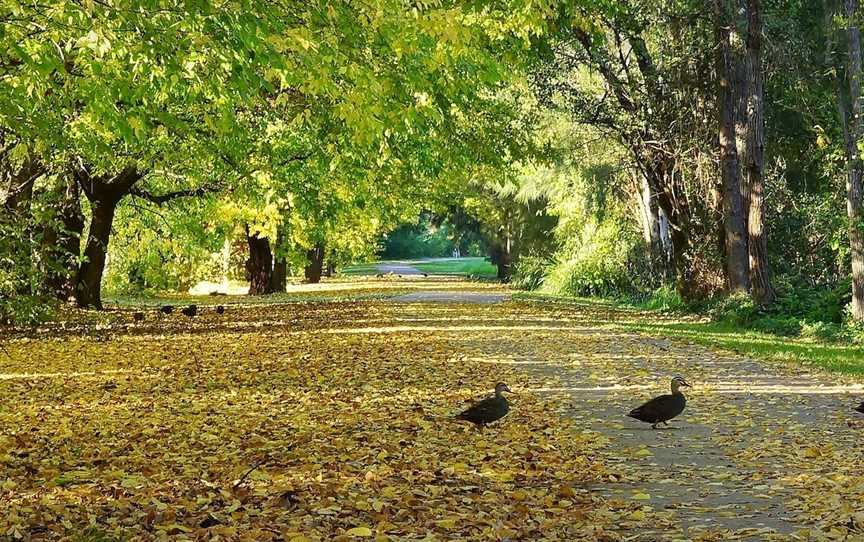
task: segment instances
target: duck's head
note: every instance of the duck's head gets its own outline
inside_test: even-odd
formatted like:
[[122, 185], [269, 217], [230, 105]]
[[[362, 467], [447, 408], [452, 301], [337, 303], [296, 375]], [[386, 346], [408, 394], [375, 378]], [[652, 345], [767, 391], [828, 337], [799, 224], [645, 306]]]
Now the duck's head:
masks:
[[671, 382], [671, 388], [673, 393], [677, 393], [680, 387], [691, 387], [682, 376], [674, 376]]
[[495, 389], [495, 393], [498, 397], [499, 396], [504, 392], [511, 392], [512, 394], [512, 391], [508, 386], [506, 383], [500, 382], [496, 384]]

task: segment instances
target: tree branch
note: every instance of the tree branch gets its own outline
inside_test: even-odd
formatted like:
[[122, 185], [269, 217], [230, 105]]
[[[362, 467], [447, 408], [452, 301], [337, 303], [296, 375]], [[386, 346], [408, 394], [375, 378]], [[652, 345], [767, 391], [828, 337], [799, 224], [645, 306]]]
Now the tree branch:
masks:
[[218, 192], [222, 187], [214, 185], [205, 185], [200, 187], [193, 189], [175, 191], [157, 195], [140, 188], [134, 188], [130, 191], [130, 195], [135, 196], [160, 206], [176, 199], [190, 197], [201, 197], [211, 193]]

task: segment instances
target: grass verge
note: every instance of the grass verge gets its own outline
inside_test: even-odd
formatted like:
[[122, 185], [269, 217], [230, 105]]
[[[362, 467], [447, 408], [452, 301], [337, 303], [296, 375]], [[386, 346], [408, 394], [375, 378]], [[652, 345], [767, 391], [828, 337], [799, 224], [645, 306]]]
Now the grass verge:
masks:
[[497, 268], [484, 258], [475, 257], [467, 258], [450, 259], [416, 263], [412, 266], [424, 272], [432, 274], [459, 275], [463, 275], [467, 276], [472, 275], [485, 278], [493, 278], [497, 276]]

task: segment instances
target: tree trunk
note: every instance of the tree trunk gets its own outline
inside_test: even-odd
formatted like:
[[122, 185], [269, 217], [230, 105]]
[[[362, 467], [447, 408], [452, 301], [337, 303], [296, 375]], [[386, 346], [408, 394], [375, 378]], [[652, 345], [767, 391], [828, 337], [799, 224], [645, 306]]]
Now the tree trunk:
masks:
[[271, 291], [275, 293], [287, 292], [287, 278], [288, 270], [287, 261], [284, 254], [284, 248], [285, 242], [284, 229], [280, 227], [277, 231], [277, 236], [275, 249], [273, 274], [271, 284]]
[[287, 262], [284, 257], [277, 257], [274, 262], [274, 266], [271, 289], [272, 293], [283, 293], [287, 291]]
[[32, 197], [34, 181], [46, 172], [39, 161], [33, 158], [28, 158], [17, 170], [13, 171], [10, 164], [4, 160], [0, 164], [0, 203], [6, 211], [13, 215], [18, 214], [21, 209], [29, 204]]
[[844, 0], [844, 7], [847, 26], [848, 61], [847, 68], [848, 97], [850, 109], [846, 109], [845, 116], [847, 120], [846, 139], [847, 167], [847, 212], [849, 220], [849, 234], [852, 268], [852, 317], [858, 321], [864, 320], [864, 231], [864, 209], [862, 209], [862, 175], [864, 167], [858, 146], [862, 139], [862, 115], [864, 111], [861, 99], [861, 73], [862, 67], [860, 30], [856, 21], [858, 14], [858, 0]]
[[715, 0], [715, 31], [718, 44], [717, 49], [718, 103], [720, 162], [723, 182], [723, 193], [724, 225], [726, 237], [726, 270], [729, 293], [749, 293], [749, 261], [743, 202], [735, 130], [735, 105], [736, 89], [740, 88], [741, 83], [735, 76], [741, 72], [736, 69], [732, 47], [736, 32], [732, 19], [729, 15], [727, 0]]
[[308, 283], [319, 283], [323, 272], [324, 252], [324, 246], [320, 244], [308, 250], [306, 254], [308, 262], [304, 269], [305, 281]]
[[773, 303], [775, 294], [771, 281], [771, 272], [768, 258], [767, 235], [765, 228], [764, 185], [764, 105], [761, 54], [762, 33], [761, 0], [747, 0], [747, 15], [748, 19], [746, 68], [747, 85], [747, 119], [745, 144], [747, 149], [745, 153], [745, 184], [748, 188], [747, 208], [748, 212], [747, 224], [748, 234], [749, 270], [752, 297], [757, 304], [766, 305]]
[[45, 226], [43, 236], [43, 260], [45, 269], [42, 289], [45, 293], [66, 302], [75, 294], [75, 279], [80, 253], [81, 238], [85, 223], [80, 203], [80, 188], [72, 175], [59, 175], [54, 189], [58, 197], [55, 207], [55, 214]]
[[75, 295], [78, 307], [102, 309], [101, 296], [101, 284], [115, 211], [122, 198], [129, 194], [132, 188], [144, 175], [133, 166], [128, 166], [116, 175], [92, 176], [88, 167], [82, 165], [74, 169], [73, 174], [76, 182], [90, 203], [92, 213], [89, 233], [82, 263], [76, 278]]
[[252, 236], [247, 225], [246, 230], [247, 241], [249, 249], [249, 255], [246, 265], [250, 280], [249, 295], [264, 295], [274, 292], [273, 287], [274, 283], [273, 278], [273, 259], [270, 244], [268, 238], [264, 237], [260, 237], [257, 233]]
[[101, 282], [104, 270], [114, 214], [116, 209], [117, 201], [96, 201], [91, 203], [92, 214], [87, 243], [84, 254], [84, 258], [78, 274], [75, 294], [78, 306], [102, 309], [101, 296]]

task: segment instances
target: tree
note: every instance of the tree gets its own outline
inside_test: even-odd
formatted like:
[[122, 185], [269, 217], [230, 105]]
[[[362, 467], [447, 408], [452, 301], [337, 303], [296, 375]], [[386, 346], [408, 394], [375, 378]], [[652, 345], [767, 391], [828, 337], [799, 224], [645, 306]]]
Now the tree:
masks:
[[858, 24], [858, 0], [842, 0], [842, 12], [845, 35], [847, 58], [845, 65], [837, 66], [837, 106], [844, 137], [847, 178], [846, 182], [847, 194], [848, 236], [851, 255], [852, 287], [851, 316], [858, 321], [864, 320], [864, 225], [864, 185], [864, 163], [860, 154], [860, 146], [864, 136], [864, 104], [862, 104], [861, 87], [862, 69], [860, 28]]
[[746, 44], [746, 97], [745, 150], [744, 177], [748, 195], [747, 202], [747, 218], [749, 266], [749, 276], [751, 287], [751, 294], [755, 302], [763, 306], [771, 304], [775, 298], [768, 253], [768, 238], [765, 217], [764, 160], [764, 110], [762, 48], [762, 39], [763, 29], [761, 0], [746, 0], [747, 23]]
[[735, 105], [736, 97], [740, 93], [744, 82], [738, 79], [740, 72], [737, 65], [739, 56], [733, 48], [740, 40], [728, 0], [715, 0], [715, 29], [717, 44], [718, 111], [719, 129], [720, 165], [722, 174], [723, 192], [723, 209], [725, 236], [726, 276], [730, 293], [749, 293], [750, 288], [747, 237], [739, 162], [736, 139]]

